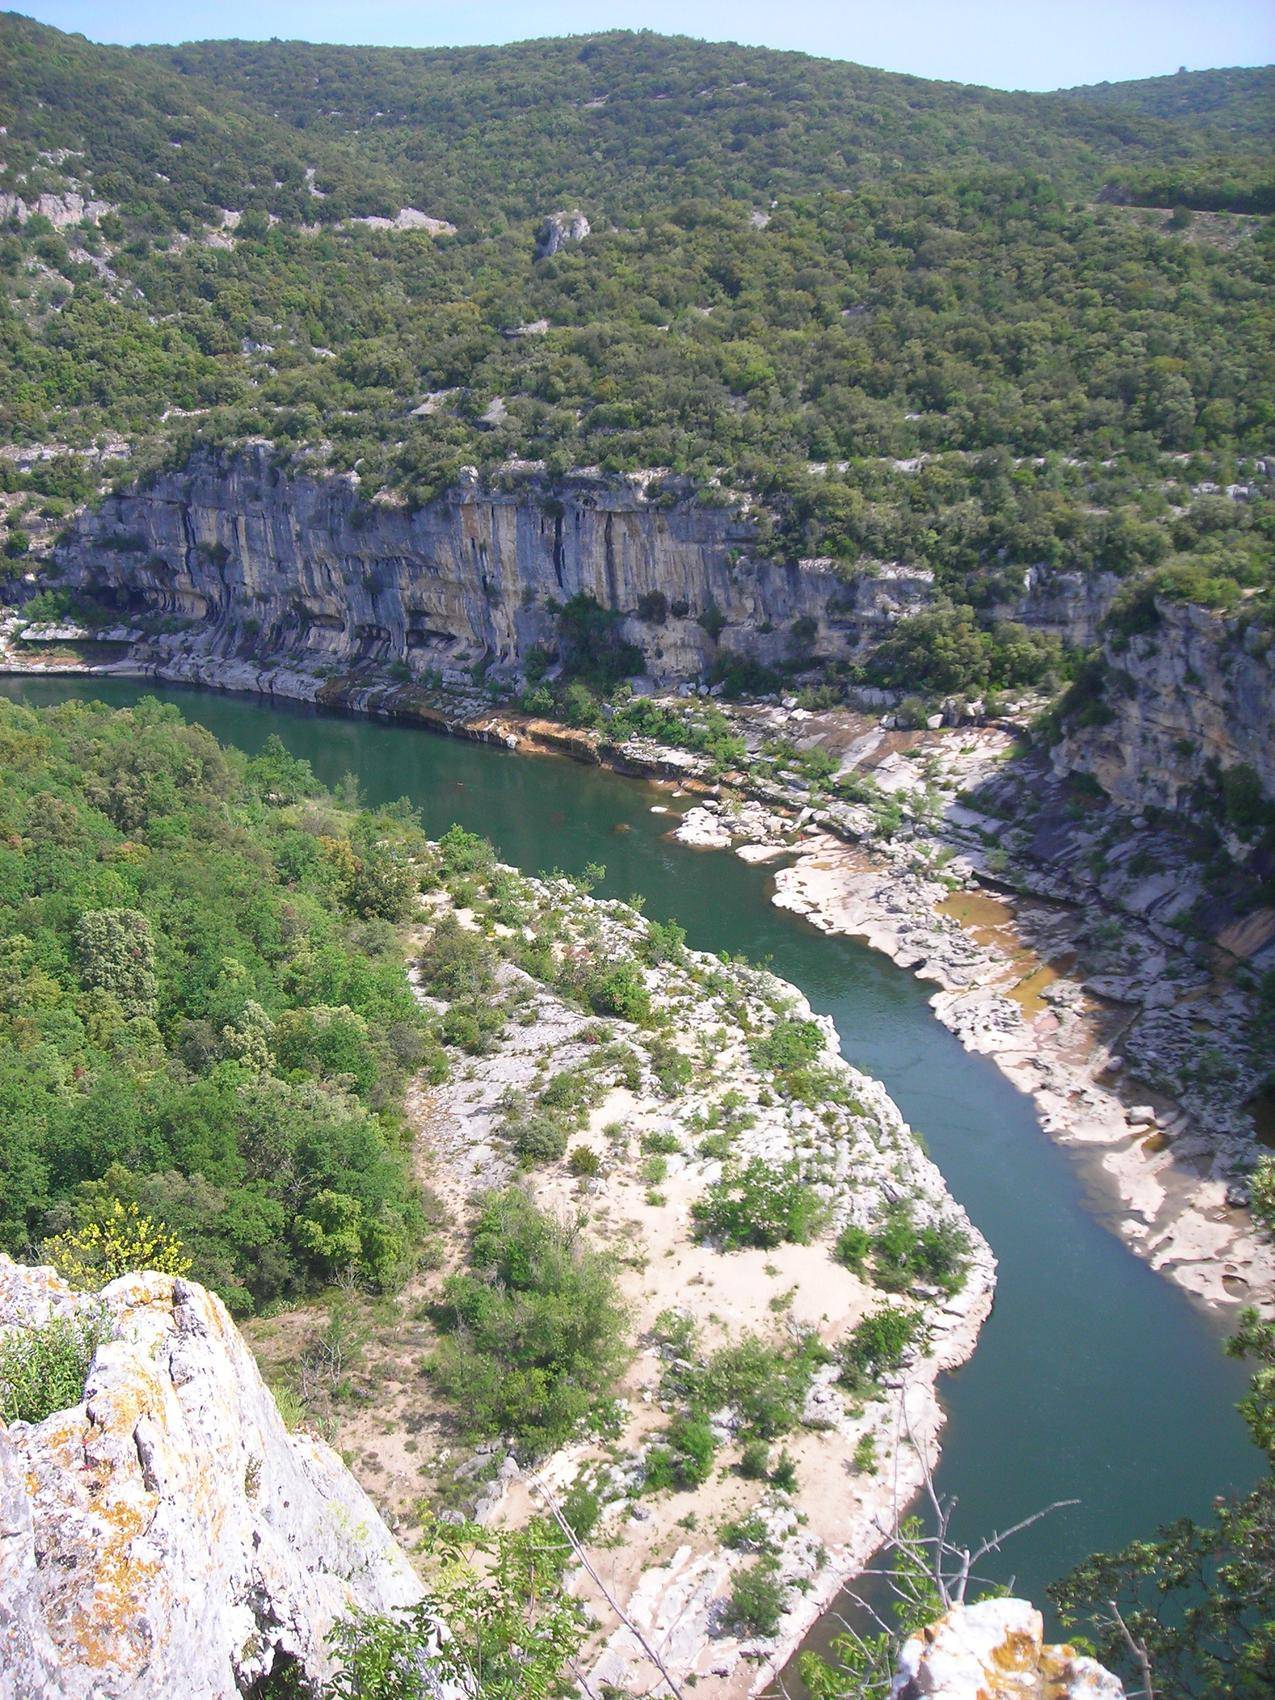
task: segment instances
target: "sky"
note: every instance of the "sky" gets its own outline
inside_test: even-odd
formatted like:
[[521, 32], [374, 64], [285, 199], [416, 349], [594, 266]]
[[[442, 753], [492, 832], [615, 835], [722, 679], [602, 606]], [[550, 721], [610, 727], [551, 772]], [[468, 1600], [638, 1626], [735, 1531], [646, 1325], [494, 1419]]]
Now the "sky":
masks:
[[896, 71], [1005, 88], [1046, 89], [1221, 66], [1265, 64], [1275, 58], [1275, 9], [1270, 0], [782, 0], [536, 0], [182, 0], [0, 0], [0, 4], [97, 40], [132, 44], [226, 37], [286, 39], [409, 46], [491, 43], [625, 27], [802, 50]]

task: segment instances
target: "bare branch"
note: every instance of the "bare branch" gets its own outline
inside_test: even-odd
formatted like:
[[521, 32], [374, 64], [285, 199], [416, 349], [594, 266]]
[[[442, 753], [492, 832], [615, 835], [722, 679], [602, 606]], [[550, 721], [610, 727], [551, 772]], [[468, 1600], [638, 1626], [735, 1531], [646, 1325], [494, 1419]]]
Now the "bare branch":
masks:
[[[1131, 1632], [1115, 1600], [1109, 1600], [1108, 1605], [1116, 1625], [1120, 1631], [1130, 1652], [1138, 1664], [1144, 1685], [1140, 1691], [1141, 1700], [1158, 1700], [1153, 1681], [1149, 1653], [1145, 1643], [1136, 1639]], [[1138, 1700], [1138, 1697], [1130, 1697], [1130, 1700]]]
[[659, 1654], [640, 1628], [628, 1615], [599, 1575], [546, 1484], [538, 1476], [530, 1479], [531, 1488], [544, 1500], [555, 1522], [567, 1540], [575, 1557], [601, 1592], [603, 1597], [621, 1623], [634, 1637], [667, 1686], [674, 1700], [686, 1700], [683, 1692], [667, 1668]]

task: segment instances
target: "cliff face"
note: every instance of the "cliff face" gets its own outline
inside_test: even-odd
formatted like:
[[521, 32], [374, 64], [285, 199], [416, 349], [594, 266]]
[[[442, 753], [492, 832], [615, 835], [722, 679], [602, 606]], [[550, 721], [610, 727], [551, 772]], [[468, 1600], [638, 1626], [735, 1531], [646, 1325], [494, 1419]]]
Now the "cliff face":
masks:
[[[510, 493], [464, 488], [413, 512], [379, 502], [363, 504], [351, 479], [284, 476], [261, 447], [227, 460], [199, 455], [185, 468], [109, 498], [98, 512], [85, 516], [58, 555], [69, 582], [117, 591], [127, 606], [196, 620], [186, 645], [221, 658], [277, 658], [341, 668], [393, 663], [466, 675], [480, 661], [514, 674], [532, 646], [556, 638], [555, 605], [583, 592], [624, 616], [623, 636], [643, 649], [649, 674], [666, 681], [701, 677], [721, 646], [773, 663], [791, 654], [793, 621], [802, 620], [821, 654], [845, 655], [932, 594], [928, 574], [899, 572], [848, 582], [818, 567], [738, 558], [755, 537], [752, 524], [727, 510], [686, 501], [667, 507], [647, 500], [637, 485], [579, 479]], [[724, 622], [718, 639], [696, 621]]]
[[97, 1348], [81, 1402], [36, 1424], [0, 1424], [0, 1697], [14, 1700], [216, 1700], [250, 1691], [254, 1683], [293, 1660], [305, 1677], [321, 1679], [331, 1670], [323, 1639], [334, 1621], [354, 1608], [378, 1612], [420, 1600], [420, 1584], [372, 1505], [332, 1449], [306, 1433], [289, 1432], [220, 1299], [193, 1283], [154, 1274], [127, 1275], [93, 1297], [72, 1293], [50, 1269], [27, 1269], [0, 1256], [0, 1331], [102, 1306], [116, 1335]]
[[1015, 620], [1031, 628], [1057, 636], [1066, 645], [1088, 648], [1096, 641], [1101, 623], [1109, 611], [1122, 582], [1114, 574], [1069, 572], [1042, 566], [1031, 566], [1023, 575], [1021, 594], [997, 605], [994, 611], [998, 618]]
[[1154, 628], [1131, 637], [1123, 648], [1109, 635], [1102, 654], [1109, 670], [1103, 688], [1102, 724], [1073, 724], [1052, 755], [1058, 772], [1089, 772], [1117, 804], [1136, 810], [1152, 805], [1177, 812], [1185, 808], [1196, 785], [1213, 786], [1217, 772], [1247, 766], [1266, 799], [1275, 798], [1275, 643], [1272, 632], [1196, 606], [1158, 598]]

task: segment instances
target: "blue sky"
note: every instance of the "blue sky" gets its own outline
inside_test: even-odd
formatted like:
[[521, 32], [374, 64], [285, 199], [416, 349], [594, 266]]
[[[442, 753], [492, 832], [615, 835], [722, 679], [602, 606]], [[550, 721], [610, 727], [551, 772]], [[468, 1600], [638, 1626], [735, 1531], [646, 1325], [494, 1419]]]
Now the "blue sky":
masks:
[[402, 45], [490, 43], [619, 27], [642, 28], [809, 51], [894, 70], [1006, 88], [1042, 89], [1217, 66], [1266, 63], [1275, 58], [1275, 10], [1269, 0], [783, 0], [556, 0], [320, 0], [90, 0], [0, 0], [47, 23], [100, 40], [129, 43], [241, 36]]

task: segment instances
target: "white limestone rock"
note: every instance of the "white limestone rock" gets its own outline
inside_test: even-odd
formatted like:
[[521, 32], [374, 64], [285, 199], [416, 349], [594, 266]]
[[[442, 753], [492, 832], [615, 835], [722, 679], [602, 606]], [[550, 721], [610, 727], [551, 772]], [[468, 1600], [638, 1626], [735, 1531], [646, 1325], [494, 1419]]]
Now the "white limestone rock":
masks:
[[1117, 1678], [1091, 1658], [1080, 1655], [1071, 1646], [1044, 1644], [1042, 1615], [1025, 1600], [992, 1599], [967, 1607], [956, 1607], [904, 1643], [891, 1691], [892, 1700], [1001, 1700], [1035, 1700], [1046, 1693], [1053, 1700], [1124, 1700], [1124, 1688]]
[[578, 209], [570, 211], [559, 211], [547, 216], [539, 230], [536, 241], [535, 256], [537, 260], [550, 257], [558, 252], [568, 242], [582, 242], [590, 233], [591, 228], [587, 217]]
[[286, 1657], [316, 1681], [331, 1673], [325, 1637], [333, 1622], [355, 1608], [379, 1612], [418, 1602], [422, 1587], [371, 1503], [332, 1449], [308, 1433], [288, 1431], [250, 1353], [219, 1298], [192, 1282], [152, 1273], [124, 1276], [94, 1296], [75, 1294], [50, 1269], [28, 1269], [0, 1256], [0, 1333], [101, 1305], [115, 1332], [95, 1353], [80, 1404], [35, 1423], [0, 1424], [0, 1700], [225, 1700], [246, 1690]]

